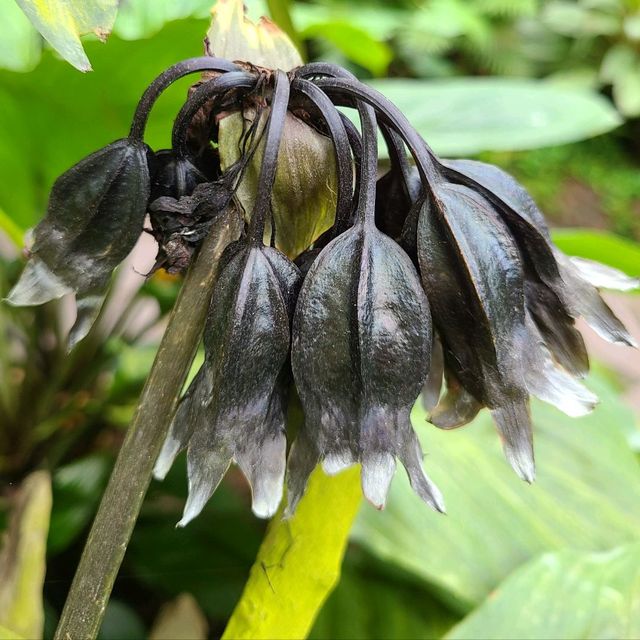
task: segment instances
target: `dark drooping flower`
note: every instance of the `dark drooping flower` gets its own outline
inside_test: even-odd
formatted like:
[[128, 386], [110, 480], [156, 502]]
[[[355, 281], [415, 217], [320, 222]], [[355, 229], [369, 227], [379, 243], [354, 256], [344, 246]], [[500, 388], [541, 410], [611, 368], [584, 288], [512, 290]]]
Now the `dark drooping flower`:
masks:
[[[233, 461], [241, 468], [252, 488], [254, 513], [264, 518], [276, 513], [287, 477], [292, 514], [318, 462], [330, 474], [360, 463], [364, 496], [382, 509], [399, 459], [416, 493], [437, 510], [444, 511], [443, 498], [422, 469], [422, 449], [408, 416], [419, 394], [433, 424], [446, 430], [469, 423], [486, 406], [495, 421], [509, 463], [529, 483], [535, 476], [529, 397], [535, 396], [576, 417], [590, 411], [598, 400], [580, 381], [590, 368], [585, 345], [575, 323], [580, 316], [608, 341], [633, 346], [633, 339], [600, 296], [599, 288], [632, 289], [638, 281], [602, 264], [566, 256], [555, 247], [542, 214], [526, 190], [501, 169], [475, 160], [440, 160], [393, 104], [337, 66], [315, 62], [286, 73], [205, 57], [179, 63], [157, 78], [142, 96], [130, 134], [79, 163], [55, 182], [45, 220], [37, 227], [30, 261], [8, 300], [15, 304], [38, 304], [74, 291], [80, 312], [72, 341], [86, 334], [113, 271], [141, 234], [146, 213], [159, 248], [155, 269], [185, 270], [219, 213], [233, 207], [245, 216], [245, 232], [223, 254], [204, 332], [204, 361], [179, 405], [154, 473], [162, 479], [180, 450], [187, 449], [189, 496], [181, 524], [198, 515]], [[331, 152], [326, 185], [336, 185], [334, 226], [309, 242], [294, 238], [296, 225], [322, 230], [327, 226], [279, 209], [287, 204], [280, 175], [313, 176], [313, 194], [322, 182], [322, 166], [300, 168], [304, 154], [280, 152], [300, 135], [320, 136]], [[142, 142], [147, 116], [159, 93], [180, 76], [202, 70], [216, 72], [192, 92], [175, 120], [171, 149], [153, 152]], [[217, 139], [219, 118], [239, 113], [244, 116], [238, 159], [223, 170]], [[297, 393], [305, 416], [287, 454], [286, 418], [289, 398]], [[257, 176], [253, 203], [243, 212], [237, 190], [249, 167]], [[377, 180], [377, 129], [388, 147], [391, 169]], [[337, 107], [357, 109], [361, 125], [358, 129]], [[287, 256], [279, 249], [309, 244]], [[305, 193], [291, 199], [299, 205]]]

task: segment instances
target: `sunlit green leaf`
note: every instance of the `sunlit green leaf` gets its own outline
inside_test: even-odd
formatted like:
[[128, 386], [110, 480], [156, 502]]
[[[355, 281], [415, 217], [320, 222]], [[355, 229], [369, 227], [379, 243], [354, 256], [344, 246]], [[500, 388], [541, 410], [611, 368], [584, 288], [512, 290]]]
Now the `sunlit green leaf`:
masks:
[[553, 233], [554, 242], [567, 254], [595, 260], [621, 270], [632, 276], [640, 276], [640, 244], [608, 232], [583, 229], [556, 229]]
[[418, 428], [426, 455], [425, 466], [430, 476], [443, 492], [447, 507], [446, 518], [423, 508], [401, 473], [396, 475], [385, 511], [379, 514], [365, 505], [354, 529], [354, 539], [385, 560], [410, 572], [444, 592], [461, 610], [468, 610], [479, 602], [514, 568], [541, 552], [570, 546], [590, 550], [604, 550], [636, 539], [640, 526], [640, 468], [628, 442], [635, 430], [633, 415], [620, 402], [610, 384], [594, 375], [588, 385], [601, 397], [601, 403], [594, 413], [582, 419], [572, 419], [541, 403], [535, 403], [533, 414], [537, 464], [537, 481], [531, 486], [518, 480], [504, 461], [499, 440], [485, 411], [469, 426], [453, 431], [440, 431], [425, 422], [424, 412], [418, 408], [414, 411], [414, 423]]
[[94, 33], [101, 39], [106, 39], [113, 25], [118, 7], [118, 0], [16, 0], [33, 25], [61, 56], [79, 70], [86, 71], [91, 70], [91, 65], [83, 49], [80, 36], [89, 33]]
[[603, 553], [591, 553], [569, 550], [545, 554], [531, 561], [504, 581], [481, 606], [446, 635], [447, 640], [504, 639], [517, 639], [534, 638], [560, 640], [593, 640], [605, 638], [640, 638], [640, 581], [637, 576], [640, 562], [640, 544], [636, 543]]
[[0, 40], [0, 67], [14, 71], [28, 71], [35, 67], [39, 60], [41, 49], [41, 39], [37, 32], [16, 2], [0, 2], [0, 23], [2, 27], [2, 36]]
[[520, 150], [567, 143], [604, 133], [620, 125], [621, 120], [614, 108], [601, 96], [587, 91], [558, 86], [540, 81], [509, 78], [463, 78], [434, 81], [404, 80], [381, 80], [370, 83], [395, 103], [438, 154], [453, 156], [469, 155], [488, 150]]
[[320, 469], [316, 469], [294, 516], [286, 520], [277, 515], [273, 519], [260, 549], [241, 598], [223, 635], [226, 640], [297, 639], [306, 637], [321, 606], [337, 582], [350, 528], [361, 500], [359, 469], [352, 469], [335, 477], [327, 477]]
[[44, 617], [42, 592], [46, 567], [46, 543], [51, 507], [51, 482], [48, 472], [39, 471], [31, 474], [23, 482], [15, 498], [13, 511], [0, 557], [0, 624], [19, 636], [27, 638], [38, 638], [42, 636]]
[[310, 25], [300, 33], [303, 38], [323, 38], [332, 44], [348, 59], [368, 70], [375, 76], [383, 75], [391, 61], [393, 53], [389, 46], [373, 37], [365, 30], [346, 21], [329, 21], [327, 22], [318, 22]]

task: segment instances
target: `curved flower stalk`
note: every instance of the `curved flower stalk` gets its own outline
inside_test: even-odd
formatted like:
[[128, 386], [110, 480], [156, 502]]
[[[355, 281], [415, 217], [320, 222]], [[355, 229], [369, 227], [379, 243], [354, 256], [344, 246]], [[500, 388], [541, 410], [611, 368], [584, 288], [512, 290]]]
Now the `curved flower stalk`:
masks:
[[[443, 498], [422, 469], [422, 451], [408, 415], [419, 394], [433, 424], [446, 430], [466, 424], [485, 406], [493, 415], [507, 459], [521, 478], [531, 483], [535, 476], [530, 396], [538, 397], [572, 416], [584, 415], [598, 400], [580, 381], [589, 369], [588, 354], [575, 322], [581, 316], [607, 341], [633, 346], [633, 339], [600, 296], [599, 288], [633, 289], [639, 281], [595, 262], [566, 256], [554, 246], [543, 216], [526, 190], [501, 169], [475, 160], [440, 160], [395, 105], [336, 65], [315, 63], [284, 72], [204, 57], [178, 63], [151, 83], [138, 105], [129, 136], [91, 155], [58, 179], [52, 191], [47, 216], [36, 230], [31, 259], [9, 299], [13, 304], [38, 304], [71, 292], [77, 295], [79, 312], [71, 343], [86, 333], [113, 271], [141, 234], [147, 212], [159, 247], [155, 268], [184, 271], [221, 212], [232, 210], [246, 222], [243, 235], [224, 252], [204, 331], [205, 360], [180, 404], [154, 471], [162, 479], [180, 450], [187, 449], [189, 496], [180, 525], [198, 515], [232, 463], [237, 463], [252, 487], [254, 513], [262, 518], [274, 515], [281, 500], [287, 461], [285, 419], [289, 393], [298, 392], [305, 420], [290, 448], [288, 463], [289, 514], [294, 511], [318, 462], [331, 474], [359, 462], [363, 493], [374, 506], [383, 508], [398, 459], [405, 467], [414, 490], [426, 503], [443, 512]], [[175, 119], [171, 149], [153, 152], [142, 142], [148, 114], [158, 95], [178, 77], [204, 69], [215, 74], [195, 87]], [[220, 120], [231, 114], [244, 124], [232, 162], [222, 163], [217, 147]], [[380, 128], [392, 163], [388, 173], [377, 179], [377, 135]], [[331, 161], [301, 170], [303, 150], [312, 148]], [[249, 199], [239, 197], [239, 186], [249, 167], [256, 175]], [[295, 175], [296, 192], [288, 199], [282, 176]], [[360, 130], [337, 107], [358, 110]], [[326, 231], [326, 202], [335, 202], [333, 225]], [[306, 240], [294, 237], [303, 217]], [[316, 204], [318, 189], [327, 191], [327, 200]], [[286, 128], [294, 120], [299, 125], [294, 134]], [[275, 247], [289, 246], [289, 258]], [[310, 210], [324, 221], [308, 220]]]

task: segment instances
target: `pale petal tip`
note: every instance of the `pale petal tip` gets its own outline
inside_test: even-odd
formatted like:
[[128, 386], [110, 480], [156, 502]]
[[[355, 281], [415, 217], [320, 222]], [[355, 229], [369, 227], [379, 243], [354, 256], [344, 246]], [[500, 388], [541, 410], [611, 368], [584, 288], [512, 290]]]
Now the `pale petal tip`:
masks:
[[252, 488], [252, 510], [255, 516], [262, 519], [269, 519], [275, 515], [281, 503], [283, 494], [284, 468], [284, 463], [281, 469], [276, 469], [272, 474], [265, 470], [261, 476], [256, 479]]
[[180, 442], [170, 434], [169, 434], [156, 461], [153, 471], [153, 477], [157, 480], [164, 480], [176, 457], [180, 450]]
[[340, 452], [328, 454], [322, 461], [322, 468], [325, 474], [332, 476], [337, 474], [355, 464], [353, 457], [349, 451], [341, 451]]
[[519, 477], [530, 485], [535, 481], [535, 465], [532, 454], [522, 451], [505, 447], [505, 455], [509, 463]]
[[206, 491], [198, 491], [192, 492], [190, 491], [183, 513], [181, 520], [176, 524], [176, 528], [183, 528], [201, 513], [209, 496], [205, 495]]
[[4, 300], [12, 306], [33, 306], [45, 303], [73, 292], [72, 288], [68, 286], [53, 273], [43, 261], [34, 256], [28, 261], [20, 278]]
[[363, 493], [365, 497], [376, 509], [380, 510], [384, 509], [390, 485], [396, 469], [395, 457], [388, 453], [381, 453], [365, 457], [362, 462], [361, 481]]

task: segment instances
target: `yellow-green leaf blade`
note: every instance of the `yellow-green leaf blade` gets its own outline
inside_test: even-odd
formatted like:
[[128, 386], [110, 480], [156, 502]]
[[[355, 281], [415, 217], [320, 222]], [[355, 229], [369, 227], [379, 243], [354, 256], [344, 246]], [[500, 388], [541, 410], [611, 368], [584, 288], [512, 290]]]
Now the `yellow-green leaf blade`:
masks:
[[350, 529], [361, 501], [359, 468], [349, 470], [335, 477], [328, 477], [318, 468], [312, 476], [305, 495], [299, 504], [295, 515], [289, 521], [277, 516], [272, 522], [253, 566], [242, 596], [223, 635], [225, 640], [298, 639], [306, 637], [322, 604], [337, 583]]
[[80, 40], [80, 36], [92, 32], [104, 40], [111, 30], [116, 16], [118, 5], [118, 0], [16, 0], [24, 12], [38, 31], [65, 60], [81, 71], [90, 71], [91, 67]]
[[42, 591], [46, 566], [46, 543], [52, 502], [50, 475], [43, 470], [33, 473], [25, 479], [15, 499], [15, 505], [0, 557], [0, 624], [19, 636], [33, 639], [42, 637], [44, 620]]
[[471, 640], [477, 638], [541, 638], [594, 640], [604, 638], [640, 638], [640, 577], [638, 571], [640, 560], [640, 544], [636, 543], [604, 553], [593, 553], [571, 550], [545, 554], [533, 560], [507, 578], [483, 604], [446, 635], [447, 640]]

